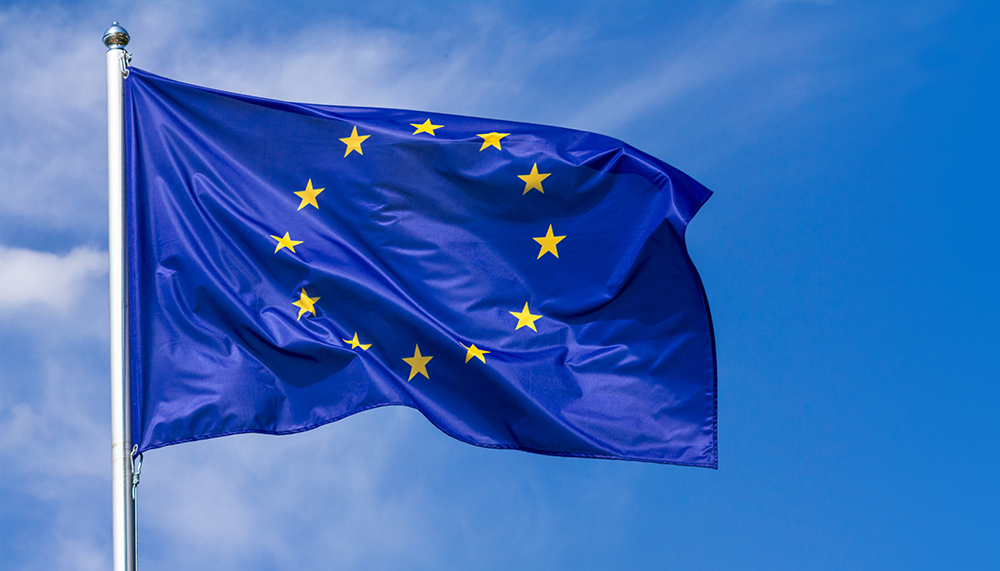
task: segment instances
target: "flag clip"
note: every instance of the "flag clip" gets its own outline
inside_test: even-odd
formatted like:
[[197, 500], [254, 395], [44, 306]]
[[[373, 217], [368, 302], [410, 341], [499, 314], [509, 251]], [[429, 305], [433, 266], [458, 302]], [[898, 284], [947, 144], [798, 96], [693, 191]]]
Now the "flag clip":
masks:
[[140, 475], [143, 456], [141, 453], [138, 453], [138, 446], [134, 444], [131, 454], [132, 482], [132, 497], [133, 501], [136, 500], [136, 491], [140, 481]]
[[121, 48], [122, 54], [120, 58], [120, 63], [121, 71], [124, 77], [128, 77], [129, 73], [128, 69], [131, 62], [132, 56], [129, 52], [123, 48]]

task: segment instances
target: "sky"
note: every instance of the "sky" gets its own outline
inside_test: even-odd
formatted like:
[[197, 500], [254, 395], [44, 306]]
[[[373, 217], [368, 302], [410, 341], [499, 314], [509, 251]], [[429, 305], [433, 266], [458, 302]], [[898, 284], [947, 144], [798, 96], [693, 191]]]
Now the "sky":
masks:
[[143, 570], [384, 569], [905, 569], [1000, 567], [999, 431], [1000, 323], [1000, 171], [1000, 9], [994, 3], [724, 2], [358, 3], [168, 2], [98, 3], [0, 3], [0, 481], [0, 569], [109, 569], [111, 558], [111, 503], [104, 30], [116, 19], [130, 32], [134, 66], [181, 81], [271, 98], [314, 103], [405, 108], [555, 125], [613, 135], [679, 168], [716, 192], [687, 229], [688, 248], [705, 284], [714, 320], [719, 366], [719, 470], [617, 461], [551, 457], [470, 447], [439, 432], [416, 411], [397, 406], [373, 410], [294, 436], [241, 435], [163, 448], [146, 453], [139, 490], [139, 566]]

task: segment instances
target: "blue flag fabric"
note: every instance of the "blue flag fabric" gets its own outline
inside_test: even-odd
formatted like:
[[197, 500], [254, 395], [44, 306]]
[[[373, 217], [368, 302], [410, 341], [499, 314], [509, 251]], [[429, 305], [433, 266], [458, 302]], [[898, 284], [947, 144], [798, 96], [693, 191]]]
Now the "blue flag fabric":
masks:
[[688, 256], [684, 237], [687, 224], [712, 193], [685, 174], [613, 138], [561, 128], [423, 112], [285, 103], [186, 85], [133, 68], [125, 81], [130, 343], [133, 439], [141, 451], [186, 441], [247, 432], [283, 434], [307, 430], [369, 408], [393, 404], [416, 408], [445, 433], [470, 444], [556, 455], [623, 459], [717, 467], [716, 367], [712, 326], [703, 286]]

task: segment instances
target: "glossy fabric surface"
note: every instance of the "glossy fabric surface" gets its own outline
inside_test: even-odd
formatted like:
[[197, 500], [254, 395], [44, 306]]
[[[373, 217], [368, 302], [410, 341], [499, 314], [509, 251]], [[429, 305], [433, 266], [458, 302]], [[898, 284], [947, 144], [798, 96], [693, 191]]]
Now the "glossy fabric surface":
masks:
[[[134, 441], [144, 450], [190, 440], [246, 432], [282, 434], [306, 430], [375, 406], [404, 405], [417, 409], [445, 433], [471, 444], [549, 454], [716, 466], [716, 369], [711, 321], [703, 288], [685, 248], [685, 226], [712, 193], [683, 173], [619, 141], [599, 135], [552, 127], [411, 111], [294, 104], [225, 93], [174, 82], [133, 68], [126, 82], [126, 127], [130, 342]], [[550, 227], [561, 239], [549, 253], [540, 245]], [[534, 167], [548, 176], [534, 189], [524, 179]], [[315, 208], [300, 197], [308, 182], [318, 193]], [[304, 295], [315, 300], [312, 313], [292, 304]], [[526, 302], [535, 328], [517, 325]], [[506, 133], [497, 146], [484, 145], [488, 133]], [[300, 244], [274, 252], [284, 234]], [[410, 364], [418, 346], [426, 375]], [[364, 137], [358, 153], [340, 139]], [[413, 133], [429, 119], [435, 130]], [[352, 345], [354, 334], [368, 349]], [[489, 353], [470, 354], [472, 345]]]

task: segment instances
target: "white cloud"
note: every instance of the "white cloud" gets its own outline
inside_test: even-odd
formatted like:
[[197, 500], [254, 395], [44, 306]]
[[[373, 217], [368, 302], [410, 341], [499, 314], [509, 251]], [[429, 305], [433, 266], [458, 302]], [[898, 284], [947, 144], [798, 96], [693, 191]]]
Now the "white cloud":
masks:
[[90, 280], [106, 275], [108, 267], [107, 253], [96, 251], [87, 247], [79, 247], [62, 256], [56, 254], [25, 249], [0, 246], [0, 309], [27, 309], [41, 312], [53, 310], [64, 311], [78, 303], [82, 291], [91, 286]]
[[[143, 12], [130, 27], [135, 64], [152, 72], [188, 82], [236, 92], [295, 101], [335, 105], [383, 106], [432, 110], [453, 113], [471, 113], [485, 102], [515, 101], [530, 80], [531, 75], [579, 49], [591, 33], [584, 28], [546, 24], [542, 33], [541, 26], [508, 27], [488, 6], [467, 10], [455, 9], [449, 30], [423, 29], [410, 30], [362, 26], [343, 18], [304, 23], [297, 29], [291, 46], [286, 35], [264, 38], [242, 35], [220, 39], [211, 37], [219, 13], [207, 13], [200, 18], [155, 7]], [[520, 101], [519, 108], [531, 107], [532, 101]]]
[[60, 568], [80, 569], [107, 568], [108, 550], [105, 542], [109, 534], [110, 441], [107, 350], [107, 262], [105, 253], [82, 247], [63, 255], [0, 246], [0, 488], [13, 506], [29, 505], [46, 524], [29, 532], [49, 547], [38, 558], [24, 561], [22, 569], [51, 568], [54, 561]]
[[[107, 289], [82, 280], [84, 286], [73, 304], [55, 311], [45, 303], [20, 306], [27, 311], [0, 311], [0, 479], [0, 487], [13, 506], [29, 505], [46, 525], [30, 531], [48, 548], [23, 564], [24, 569], [60, 567], [70, 569], [107, 568], [110, 513], [110, 428], [107, 371]], [[57, 260], [73, 259], [73, 254], [63, 257], [42, 254], [49, 271], [60, 266]], [[80, 266], [88, 268], [87, 252], [83, 251]], [[37, 259], [39, 253], [29, 251], [28, 259]], [[0, 261], [0, 273], [8, 267]], [[104, 274], [103, 267], [92, 275]]]
[[163, 554], [146, 562], [153, 568], [179, 568], [198, 562], [219, 569], [242, 569], [258, 561], [282, 561], [287, 566], [313, 568], [333, 560], [342, 568], [382, 568], [387, 561], [419, 558], [440, 548], [434, 537], [435, 510], [417, 485], [400, 494], [397, 475], [392, 472], [402, 448], [410, 444], [413, 430], [425, 431], [424, 421], [411, 411], [382, 408], [303, 434], [280, 437], [245, 435], [156, 450], [148, 453], [140, 493], [140, 508], [150, 515], [140, 519], [141, 529], [153, 544], [148, 550]]
[[81, 571], [92, 571], [106, 570], [111, 566], [109, 554], [105, 550], [101, 550], [91, 542], [79, 537], [74, 537], [67, 539], [60, 538], [55, 551], [55, 561], [60, 569], [73, 569]]

